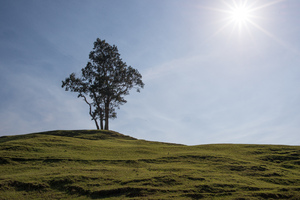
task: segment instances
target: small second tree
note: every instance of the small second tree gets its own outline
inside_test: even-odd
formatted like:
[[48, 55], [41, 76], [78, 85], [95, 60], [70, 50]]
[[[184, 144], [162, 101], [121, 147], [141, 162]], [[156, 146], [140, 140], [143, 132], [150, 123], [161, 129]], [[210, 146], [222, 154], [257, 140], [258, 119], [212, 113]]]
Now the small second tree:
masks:
[[[97, 129], [102, 129], [109, 130], [109, 118], [116, 118], [116, 108], [118, 108], [122, 105], [127, 102], [124, 97], [129, 94], [129, 89], [135, 88], [139, 92], [144, 87], [144, 83], [142, 81], [142, 75], [135, 69], [123, 62], [116, 46], [112, 46], [99, 38], [94, 42], [93, 52], [92, 50], [89, 55], [90, 62], [87, 63], [86, 67], [81, 70], [81, 76], [77, 78], [74, 72], [62, 82], [62, 86], [67, 91], [75, 92], [79, 93], [77, 97], [82, 97], [89, 106], [89, 114], [94, 121]], [[100, 128], [98, 122], [100, 122]]]

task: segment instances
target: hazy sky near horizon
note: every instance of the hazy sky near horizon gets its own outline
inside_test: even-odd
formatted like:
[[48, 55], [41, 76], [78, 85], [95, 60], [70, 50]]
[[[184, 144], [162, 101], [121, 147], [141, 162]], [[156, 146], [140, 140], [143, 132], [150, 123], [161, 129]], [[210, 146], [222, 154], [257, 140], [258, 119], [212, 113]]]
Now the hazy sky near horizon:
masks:
[[[127, 98], [128, 102], [118, 110], [118, 118], [110, 121], [110, 129], [141, 139], [194, 145], [198, 144], [225, 143], [272, 144], [300, 145], [300, 0], [294, 0], [225, 0], [88, 0], [84, 1], [78, 0], [0, 0], [0, 94], [0, 136], [21, 134], [51, 130], [96, 129], [88, 113], [88, 107], [82, 99], [77, 98], [77, 94], [63, 91], [60, 83], [73, 72], [79, 73], [88, 61], [88, 55], [96, 38], [105, 39], [108, 43], [117, 45], [122, 59], [129, 65], [139, 70], [143, 77], [145, 88], [139, 94], [132, 90]], [[233, 6], [243, 4], [248, 8], [245, 22], [231, 21]]]

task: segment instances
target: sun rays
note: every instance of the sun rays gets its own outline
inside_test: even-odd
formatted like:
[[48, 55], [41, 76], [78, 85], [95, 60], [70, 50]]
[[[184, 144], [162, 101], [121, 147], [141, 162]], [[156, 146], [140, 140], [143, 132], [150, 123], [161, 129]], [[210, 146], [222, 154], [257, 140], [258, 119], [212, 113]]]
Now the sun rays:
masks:
[[220, 0], [222, 8], [206, 8], [213, 11], [221, 15], [220, 19], [221, 27], [211, 36], [213, 37], [225, 31], [230, 32], [230, 36], [234, 37], [238, 35], [239, 36], [253, 38], [252, 31], [257, 30], [263, 33], [273, 39], [277, 37], [271, 33], [260, 25], [261, 20], [265, 19], [265, 16], [261, 16], [261, 13], [263, 13], [264, 9], [284, 1], [286, 0], [280, 0], [264, 3], [262, 5], [262, 1], [238, 0], [230, 0], [232, 1], [224, 0]]
[[212, 7], [201, 7], [207, 10], [213, 11], [215, 20], [214, 22], [214, 26], [217, 27], [213, 33], [207, 38], [207, 41], [212, 40], [218, 35], [222, 35], [227, 38], [228, 43], [232, 40], [238, 40], [239, 42], [243, 42], [247, 41], [249, 45], [251, 42], [254, 46], [261, 46], [256, 37], [260, 34], [265, 36], [272, 40], [284, 48], [300, 56], [300, 51], [294, 47], [294, 45], [288, 43], [279, 38], [275, 33], [274, 30], [269, 29], [269, 23], [271, 20], [273, 24], [275, 24], [274, 17], [270, 15], [273, 6], [284, 2], [288, 0], [223, 0], [219, 0], [219, 3]]

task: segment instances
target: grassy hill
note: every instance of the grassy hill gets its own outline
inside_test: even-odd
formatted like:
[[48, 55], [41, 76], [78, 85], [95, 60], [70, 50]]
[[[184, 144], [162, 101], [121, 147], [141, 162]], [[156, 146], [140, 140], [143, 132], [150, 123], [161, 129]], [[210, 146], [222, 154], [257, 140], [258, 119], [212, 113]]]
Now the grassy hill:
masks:
[[29, 134], [25, 135], [0, 137], [0, 199], [116, 199], [240, 199], [300, 199], [300, 146], [248, 145], [224, 144], [192, 146], [154, 142], [140, 140], [111, 131], [85, 131], [55, 131]]

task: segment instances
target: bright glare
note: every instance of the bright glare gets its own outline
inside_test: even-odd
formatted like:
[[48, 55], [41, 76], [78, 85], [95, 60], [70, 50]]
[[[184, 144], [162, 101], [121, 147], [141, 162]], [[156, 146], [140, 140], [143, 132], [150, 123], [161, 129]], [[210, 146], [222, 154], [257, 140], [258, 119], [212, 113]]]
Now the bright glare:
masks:
[[226, 14], [222, 16], [224, 17], [222, 21], [225, 21], [225, 24], [220, 28], [218, 32], [222, 31], [226, 28], [228, 28], [232, 27], [232, 33], [237, 33], [242, 34], [240, 33], [247, 31], [251, 36], [251, 27], [254, 26], [258, 26], [258, 21], [257, 21], [260, 17], [258, 16], [256, 11], [269, 6], [265, 4], [261, 4], [260, 5], [258, 1], [242, 0], [219, 0], [226, 6], [221, 9], [215, 9], [215, 10], [224, 14]]
[[245, 23], [250, 20], [251, 15], [250, 14], [250, 9], [249, 9], [245, 7], [237, 7], [233, 8], [230, 14], [231, 14], [231, 18], [234, 22], [239, 23]]
[[253, 30], [258, 30], [282, 45], [287, 46], [283, 42], [278, 39], [275, 35], [268, 31], [263, 27], [259, 25], [262, 19], [263, 20], [267, 18], [263, 16], [263, 10], [287, 0], [270, 0], [265, 2], [257, 0], [253, 1], [254, 0], [219, 0], [224, 6], [221, 8], [208, 8], [208, 9], [222, 13], [220, 22], [224, 24], [211, 36], [213, 37], [223, 31], [227, 29], [231, 29], [231, 35], [236, 35], [237, 32], [239, 36], [246, 33], [255, 41], [253, 37]]

